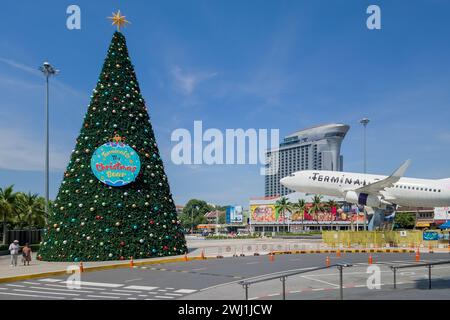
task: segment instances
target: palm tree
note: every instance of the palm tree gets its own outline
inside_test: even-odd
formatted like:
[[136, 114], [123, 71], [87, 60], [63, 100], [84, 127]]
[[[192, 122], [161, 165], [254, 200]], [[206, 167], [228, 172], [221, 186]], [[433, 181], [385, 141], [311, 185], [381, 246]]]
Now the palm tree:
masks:
[[293, 204], [292, 207], [293, 211], [300, 214], [302, 223], [302, 230], [304, 230], [304, 215], [306, 207], [306, 201], [303, 199], [299, 199], [298, 202]]
[[327, 210], [329, 210], [331, 213], [332, 208], [336, 208], [336, 210], [339, 209], [339, 204], [334, 200], [330, 199], [326, 204]]
[[13, 185], [12, 185], [5, 188], [0, 188], [0, 210], [3, 214], [3, 245], [6, 245], [7, 221], [8, 217], [16, 210], [17, 196], [19, 195], [13, 191]]
[[33, 226], [38, 225], [42, 225], [43, 223], [45, 212], [44, 208], [44, 204], [37, 194], [31, 194], [29, 191], [27, 194], [23, 193], [19, 193], [17, 200], [17, 204], [19, 215], [21, 214], [25, 216], [25, 220], [27, 223], [29, 231], [29, 242], [31, 237], [31, 230]]
[[[282, 215], [284, 223], [286, 222], [286, 212], [292, 212], [292, 205], [288, 200], [286, 197], [283, 197], [277, 201], [276, 202], [275, 207]], [[288, 231], [289, 233], [289, 230]]]
[[314, 218], [318, 224], [318, 212], [322, 212], [323, 210], [323, 205], [322, 200], [323, 196], [321, 195], [315, 195], [313, 198], [312, 205], [310, 209], [309, 208], [309, 212], [313, 214]]

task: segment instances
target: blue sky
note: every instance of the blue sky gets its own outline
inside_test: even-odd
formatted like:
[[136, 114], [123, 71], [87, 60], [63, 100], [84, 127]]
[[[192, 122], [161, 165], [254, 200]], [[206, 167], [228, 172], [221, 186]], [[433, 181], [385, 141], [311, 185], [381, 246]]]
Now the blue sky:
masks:
[[[0, 186], [15, 184], [17, 190], [43, 193], [44, 88], [43, 79], [36, 69], [46, 59], [63, 71], [52, 82], [51, 121], [51, 197], [55, 196], [99, 74], [114, 29], [106, 18], [119, 8], [132, 23], [125, 31], [130, 53], [150, 114], [176, 203], [182, 204], [192, 197], [220, 204], [248, 204], [248, 197], [264, 195], [264, 179], [259, 173], [259, 165], [176, 166], [170, 162], [170, 150], [176, 144], [170, 141], [171, 132], [178, 128], [192, 129], [194, 120], [202, 120], [205, 128], [231, 129], [236, 128], [279, 128], [281, 137], [304, 127], [330, 122], [342, 122], [352, 126], [342, 147], [345, 171], [362, 171], [362, 129], [357, 120], [366, 115], [372, 120], [368, 129], [368, 172], [388, 174], [407, 158], [413, 159], [408, 176], [431, 178], [450, 177], [450, 124], [450, 50], [448, 18], [450, 2], [444, 0], [402, 1], [367, 1], [361, 0], [299, 1], [252, 0], [210, 1], [189, 0], [179, 1], [30, 1], [2, 3], [2, 27], [0, 31], [0, 151]], [[380, 5], [382, 15], [382, 29], [373, 31], [366, 29], [366, 8], [371, 4]], [[82, 30], [66, 29], [66, 7], [74, 3], [81, 7]]]

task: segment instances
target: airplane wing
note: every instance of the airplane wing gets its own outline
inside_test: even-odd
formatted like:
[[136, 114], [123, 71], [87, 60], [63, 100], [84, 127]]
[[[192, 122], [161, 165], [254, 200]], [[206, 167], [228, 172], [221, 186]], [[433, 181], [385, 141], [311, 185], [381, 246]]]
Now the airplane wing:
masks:
[[410, 160], [407, 160], [395, 171], [388, 177], [384, 179], [354, 190], [355, 192], [360, 193], [373, 194], [377, 194], [381, 191], [385, 190], [385, 188], [387, 188], [392, 187], [395, 183], [399, 181], [401, 177], [402, 177], [409, 166], [411, 162]]

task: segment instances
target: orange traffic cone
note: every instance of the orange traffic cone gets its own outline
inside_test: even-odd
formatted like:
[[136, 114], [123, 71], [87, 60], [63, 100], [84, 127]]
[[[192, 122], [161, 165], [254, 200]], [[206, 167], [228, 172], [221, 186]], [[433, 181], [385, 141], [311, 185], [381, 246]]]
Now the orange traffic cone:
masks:
[[336, 252], [336, 256], [339, 257], [341, 257], [341, 253], [339, 248]]
[[84, 272], [84, 269], [83, 262], [80, 262], [79, 268], [80, 272]]
[[326, 266], [329, 267], [330, 267], [330, 259], [328, 255], [326, 258]]
[[133, 268], [134, 266], [133, 256], [132, 258], [131, 256], [130, 263], [130, 267]]
[[415, 257], [415, 261], [418, 262], [420, 261], [420, 253], [419, 248], [417, 248]]
[[373, 262], [373, 258], [371, 254], [370, 253], [368, 259], [368, 263], [370, 266]]
[[272, 252], [270, 253], [269, 254], [269, 261], [272, 262], [274, 261], [274, 253]]
[[187, 252], [186, 254], [185, 252], [184, 259], [187, 263], [188, 259]]

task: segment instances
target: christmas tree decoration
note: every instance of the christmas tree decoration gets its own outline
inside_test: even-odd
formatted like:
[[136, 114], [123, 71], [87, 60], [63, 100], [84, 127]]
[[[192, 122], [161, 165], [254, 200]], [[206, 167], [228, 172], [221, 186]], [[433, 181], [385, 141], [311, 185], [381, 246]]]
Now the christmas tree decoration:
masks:
[[[39, 261], [96, 261], [133, 259], [184, 254], [187, 250], [182, 228], [178, 218], [169, 185], [148, 113], [128, 52], [124, 35], [117, 30], [113, 36], [99, 79], [95, 88], [78, 137], [52, 209], [38, 256]], [[119, 12], [112, 19], [118, 30], [128, 22]]]

